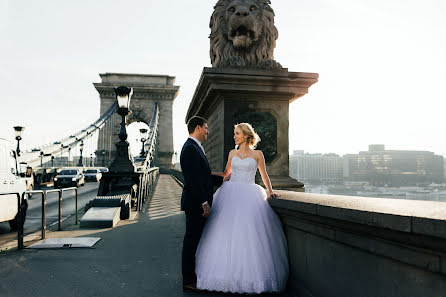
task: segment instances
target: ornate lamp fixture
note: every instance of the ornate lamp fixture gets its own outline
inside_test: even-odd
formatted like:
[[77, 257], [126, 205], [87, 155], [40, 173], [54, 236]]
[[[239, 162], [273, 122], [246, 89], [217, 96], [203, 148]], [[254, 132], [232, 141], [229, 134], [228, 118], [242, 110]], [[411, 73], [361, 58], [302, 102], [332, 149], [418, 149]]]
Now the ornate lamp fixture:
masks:
[[131, 97], [133, 93], [133, 89], [132, 88], [128, 88], [124, 86], [122, 86], [115, 89], [114, 88], [115, 92], [118, 103], [118, 107], [119, 107], [117, 111], [120, 116], [122, 117], [121, 126], [119, 137], [122, 142], [124, 142], [127, 140], [126, 123], [126, 118], [131, 112], [129, 109]]
[[20, 150], [19, 143], [21, 139], [22, 141], [22, 135], [25, 128], [21, 126], [16, 126], [14, 127], [15, 133], [15, 138], [17, 141], [17, 147], [16, 151], [18, 156], [20, 156]]
[[126, 130], [126, 118], [131, 112], [129, 109], [131, 97], [133, 93], [133, 89], [123, 86], [114, 89], [116, 96], [118, 104], [118, 108], [117, 112], [122, 118], [119, 137], [120, 141], [116, 145], [117, 149], [116, 152], [116, 156], [113, 162], [110, 167], [110, 172], [135, 172], [135, 168], [130, 158], [129, 149], [129, 144], [127, 140], [128, 136]]
[[140, 153], [140, 157], [144, 157], [145, 155], [144, 145], [147, 140], [148, 133], [148, 129], [146, 129], [142, 128], [141, 130], [140, 128], [140, 133], [142, 145], [142, 149]]
[[40, 159], [41, 163], [40, 161], [40, 167], [43, 167], [43, 159], [44, 153], [42, 150], [40, 153]]

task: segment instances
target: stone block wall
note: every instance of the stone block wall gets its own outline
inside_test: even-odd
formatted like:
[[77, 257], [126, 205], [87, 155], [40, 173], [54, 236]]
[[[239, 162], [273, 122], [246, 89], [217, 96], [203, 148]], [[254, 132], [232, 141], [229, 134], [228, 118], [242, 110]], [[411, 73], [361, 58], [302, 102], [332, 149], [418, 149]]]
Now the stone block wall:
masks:
[[289, 248], [290, 272], [289, 289], [299, 296], [399, 296], [446, 296], [446, 203], [438, 202], [403, 200], [325, 195], [279, 191], [282, 196], [269, 202], [283, 220]]

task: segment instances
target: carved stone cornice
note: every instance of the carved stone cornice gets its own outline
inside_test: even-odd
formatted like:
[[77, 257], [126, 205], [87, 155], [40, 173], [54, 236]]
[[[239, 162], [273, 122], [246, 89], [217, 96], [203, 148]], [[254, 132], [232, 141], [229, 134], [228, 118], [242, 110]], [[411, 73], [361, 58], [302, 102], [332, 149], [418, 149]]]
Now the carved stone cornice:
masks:
[[[133, 94], [132, 98], [135, 99], [166, 100], [174, 100], [177, 96], [179, 91], [179, 87], [157, 88], [143, 88], [133, 87]], [[101, 98], [115, 98], [114, 88], [118, 85], [104, 85], [101, 83], [94, 83], [94, 85], [99, 94]], [[131, 87], [131, 83], [127, 85]]]
[[318, 73], [290, 72], [285, 68], [278, 70], [263, 70], [243, 69], [221, 68], [204, 68], [186, 116], [186, 121], [194, 115], [199, 114], [204, 115], [202, 110], [209, 110], [211, 106], [216, 106], [219, 101], [225, 96], [247, 99], [264, 100], [286, 101], [290, 103], [308, 93], [309, 87], [316, 83], [319, 77]]
[[93, 84], [97, 91], [99, 92], [101, 99], [115, 98], [114, 88], [121, 86], [133, 87], [133, 94], [132, 98], [136, 99], [151, 100], [174, 100], [178, 94], [179, 90], [179, 86], [174, 86], [175, 77], [163, 75], [132, 74], [119, 73], [106, 73], [100, 75], [102, 82]]

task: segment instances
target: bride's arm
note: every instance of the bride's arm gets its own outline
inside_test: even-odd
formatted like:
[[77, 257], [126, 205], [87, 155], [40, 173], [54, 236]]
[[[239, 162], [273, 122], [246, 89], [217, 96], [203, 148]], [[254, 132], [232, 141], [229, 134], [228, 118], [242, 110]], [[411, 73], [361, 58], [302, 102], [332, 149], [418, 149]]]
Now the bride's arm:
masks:
[[217, 175], [225, 178], [229, 176], [231, 173], [232, 172], [231, 161], [234, 154], [235, 150], [231, 150], [229, 154], [228, 159], [225, 170], [224, 172], [212, 172], [212, 175]]
[[268, 198], [269, 198], [280, 196], [278, 194], [274, 193], [272, 187], [271, 182], [266, 170], [266, 166], [264, 156], [262, 152], [261, 151], [257, 151], [258, 157], [258, 166], [262, 179], [263, 182], [267, 189], [267, 194]]

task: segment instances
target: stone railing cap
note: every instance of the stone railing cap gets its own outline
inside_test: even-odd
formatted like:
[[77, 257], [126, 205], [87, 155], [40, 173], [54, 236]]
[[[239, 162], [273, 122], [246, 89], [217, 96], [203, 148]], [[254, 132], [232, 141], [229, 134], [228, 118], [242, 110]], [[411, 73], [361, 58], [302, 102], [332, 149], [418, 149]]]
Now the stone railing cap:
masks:
[[270, 201], [271, 206], [278, 208], [324, 216], [342, 220], [396, 230], [446, 238], [446, 202], [399, 199], [359, 197], [304, 193], [285, 191], [277, 191], [281, 196]]

